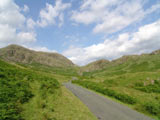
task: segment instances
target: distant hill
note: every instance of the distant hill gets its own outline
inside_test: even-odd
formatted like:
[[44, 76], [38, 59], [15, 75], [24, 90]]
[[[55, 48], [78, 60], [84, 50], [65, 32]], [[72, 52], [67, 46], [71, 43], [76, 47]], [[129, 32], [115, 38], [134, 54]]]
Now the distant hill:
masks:
[[85, 66], [84, 66], [80, 69], [83, 69], [81, 70], [87, 72], [92, 71], [99, 70], [104, 68], [111, 62], [105, 59], [100, 59], [102, 60], [99, 60], [92, 62]]
[[[74, 73], [75, 73], [80, 70], [80, 73], [85, 72], [101, 71], [120, 70], [124, 71], [129, 70], [129, 71], [132, 70], [137, 67], [140, 71], [153, 69], [158, 65], [159, 65], [160, 54], [160, 50], [153, 51], [153, 52], [148, 54], [134, 55], [129, 55], [123, 56], [117, 59], [111, 61], [104, 59], [98, 60], [90, 63], [84, 66], [80, 67], [78, 67], [74, 64], [68, 59], [62, 55], [55, 53], [39, 52], [31, 50], [28, 49], [17, 45], [10, 45], [8, 46], [0, 49], [0, 58], [1, 58], [6, 61], [11, 62], [30, 65], [32, 66], [36, 66], [37, 69], [42, 69], [40, 68], [47, 66], [52, 68], [47, 68], [48, 72], [51, 71], [53, 71], [53, 68], [64, 68], [66, 69], [62, 69], [59, 71], [63, 74], [67, 72]], [[56, 72], [56, 74], [58, 69], [55, 69]], [[141, 69], [140, 66], [143, 66]]]
[[145, 64], [144, 65], [145, 67], [144, 68], [148, 67], [148, 69], [153, 67], [157, 67], [155, 66], [157, 65], [159, 60], [160, 60], [160, 50], [156, 50], [151, 53], [147, 54], [135, 55], [126, 55], [114, 60], [110, 61], [106, 60], [107, 59], [98, 60], [88, 64], [88, 65], [82, 67], [82, 71], [85, 72], [91, 72], [100, 70], [100, 71], [104, 69], [106, 70], [110, 70], [114, 67], [115, 68], [121, 66], [121, 68], [117, 68], [117, 70], [120, 69], [133, 69], [133, 67], [140, 67], [139, 65]]
[[53, 67], [71, 67], [75, 65], [70, 61], [70, 60], [63, 56], [57, 53], [38, 52], [36, 51], [30, 50], [26, 48], [16, 45], [10, 45], [4, 48], [0, 49], [0, 58], [1, 58], [6, 61], [11, 62], [13, 62], [25, 64], [38, 64], [45, 65]]
[[154, 54], [160, 54], [160, 48], [159, 50], [154, 51], [150, 54], [154, 55], [152, 54], [156, 55]]

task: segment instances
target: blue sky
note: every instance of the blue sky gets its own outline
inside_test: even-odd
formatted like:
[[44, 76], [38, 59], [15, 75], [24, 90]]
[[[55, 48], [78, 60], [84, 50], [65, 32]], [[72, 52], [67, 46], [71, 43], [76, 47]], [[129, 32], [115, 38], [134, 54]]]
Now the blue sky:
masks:
[[4, 47], [10, 44], [18, 44], [31, 49], [39, 51], [56, 52], [60, 53], [67, 57], [75, 63], [79, 65], [84, 65], [90, 62], [100, 59], [106, 59], [110, 60], [115, 59], [124, 55], [133, 54], [138, 54], [147, 53], [160, 48], [160, 0], [6, 0], [4, 1], [0, 1], [0, 47]]

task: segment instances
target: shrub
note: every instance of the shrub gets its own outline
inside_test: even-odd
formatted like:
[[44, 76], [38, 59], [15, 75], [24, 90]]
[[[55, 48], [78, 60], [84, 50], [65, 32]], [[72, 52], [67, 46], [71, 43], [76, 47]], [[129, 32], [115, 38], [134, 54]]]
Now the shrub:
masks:
[[138, 87], [143, 87], [144, 85], [144, 83], [142, 82], [139, 82], [135, 83], [135, 86]]
[[155, 80], [154, 84], [150, 84], [146, 86], [145, 86], [141, 84], [141, 85], [138, 83], [136, 83], [134, 88], [141, 91], [149, 93], [160, 93], [160, 82], [156, 80]]
[[154, 115], [156, 115], [160, 116], [160, 103], [150, 102], [148, 102], [144, 104], [144, 107], [146, 111]]
[[89, 81], [82, 81], [78, 80], [76, 81], [72, 81], [72, 83], [75, 83], [87, 88], [103, 94], [114, 98], [121, 101], [122, 102], [129, 104], [134, 104], [136, 103], [136, 99], [126, 94], [119, 93], [113, 90], [106, 88], [105, 85], [101, 84], [102, 83], [97, 83]]

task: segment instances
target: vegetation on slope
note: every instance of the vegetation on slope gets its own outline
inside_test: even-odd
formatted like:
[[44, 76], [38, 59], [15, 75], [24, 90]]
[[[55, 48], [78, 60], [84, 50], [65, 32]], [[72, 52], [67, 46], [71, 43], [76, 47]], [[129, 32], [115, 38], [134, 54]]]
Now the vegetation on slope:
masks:
[[88, 64], [88, 65], [81, 67], [81, 71], [89, 72], [103, 69], [110, 63], [110, 61], [103, 59], [99, 60], [98, 60]]
[[0, 119], [3, 120], [9, 120], [7, 119], [18, 120], [23, 119], [22, 112], [23, 114], [23, 110], [22, 106], [36, 95], [32, 89], [32, 83], [36, 81], [37, 81], [40, 86], [39, 91], [41, 98], [44, 98], [45, 100], [46, 95], [49, 94], [55, 95], [56, 94], [56, 90], [58, 90], [60, 86], [57, 80], [53, 79], [55, 78], [48, 77], [44, 75], [40, 75], [35, 72], [27, 70], [28, 69], [21, 69], [15, 66], [9, 64], [2, 61], [0, 61], [0, 104]]
[[129, 104], [134, 104], [136, 103], [136, 99], [131, 96], [127, 95], [128, 94], [119, 93], [113, 90], [106, 88], [103, 84], [99, 83], [97, 83], [89, 81], [82, 81], [78, 80], [80, 81], [76, 80], [78, 81], [72, 81], [72, 83], [76, 83], [77, 84], [82, 85], [82, 86], [95, 91], [100, 93], [114, 98], [121, 101], [122, 102]]
[[[40, 71], [46, 73], [54, 74], [56, 76], [64, 77], [67, 79], [65, 80], [72, 79], [75, 75], [75, 77], [79, 75], [78, 74], [77, 72], [79, 68], [75, 65], [69, 60], [65, 57], [57, 53], [35, 52], [37, 51], [30, 50], [20, 46], [16, 45], [10, 45], [4, 48], [0, 49], [0, 58], [8, 62], [14, 63], [25, 68], [27, 68], [31, 69], [35, 71]], [[61, 82], [64, 81], [63, 79]]]
[[[73, 120], [77, 119], [78, 120], [84, 119], [89, 120], [96, 120], [95, 116], [92, 114], [90, 112], [86, 106], [82, 104], [80, 100], [73, 95], [65, 88], [60, 85], [61, 84], [59, 83], [63, 81], [69, 80], [71, 79], [67, 76], [71, 76], [71, 73], [57, 74], [52, 72], [56, 72], [56, 70], [55, 69], [50, 71], [51, 68], [43, 67], [39, 70], [38, 68], [41, 66], [37, 67], [29, 67], [26, 65], [21, 66], [21, 65], [14, 64], [10, 64], [0, 60], [0, 120], [38, 120], [69, 120], [67, 119]], [[57, 80], [61, 81], [59, 82]], [[35, 69], [30, 69], [33, 68]], [[59, 71], [62, 73], [60, 70]], [[51, 72], [46, 72], [49, 71]]]
[[[69, 91], [66, 87], [62, 87], [62, 93], [61, 97], [58, 97], [60, 98], [56, 100], [54, 106], [55, 110], [53, 116], [58, 120], [97, 120], [96, 116], [93, 115], [85, 105], [81, 102], [79, 98], [78, 98]], [[28, 120], [30, 120], [29, 118]]]
[[54, 67], [58, 67], [62, 68], [67, 67], [72, 67], [75, 65], [72, 62], [65, 57], [57, 53], [38, 52], [31, 50], [25, 48], [17, 45], [10, 45], [4, 48], [0, 49], [0, 57], [6, 61], [18, 63], [29, 64], [35, 63], [49, 66]]
[[[79, 84], [87, 88], [94, 90], [103, 94], [118, 99], [113, 94], [118, 93], [132, 97], [136, 99], [136, 103], [131, 105], [132, 108], [139, 111], [152, 116], [160, 119], [160, 50], [158, 50], [150, 54], [146, 54], [129, 56], [124, 56], [107, 64], [106, 64], [105, 68], [100, 69], [95, 71], [83, 72], [83, 76], [81, 78], [80, 76], [80, 81], [75, 81], [75, 83]], [[128, 103], [121, 100], [119, 101], [126, 103]], [[105, 92], [108, 91], [110, 92]]]
[[78, 72], [78, 67], [63, 67], [65, 68], [57, 67], [53, 67], [41, 64], [36, 63], [28, 64], [21, 64], [23, 63], [19, 64], [21, 63], [18, 64], [27, 68], [29, 68], [36, 71], [39, 71], [52, 74], [57, 75], [64, 76], [70, 78], [70, 79], [74, 76], [78, 76], [77, 70]]
[[26, 79], [31, 79], [25, 77], [26, 75], [22, 73], [24, 72], [17, 71], [17, 69], [12, 67], [5, 63], [1, 61], [0, 62], [0, 119], [3, 120], [11, 119], [15, 120], [22, 119], [21, 115], [20, 114], [22, 110], [21, 109], [20, 105], [28, 101], [33, 95], [30, 90], [30, 88], [29, 84]]

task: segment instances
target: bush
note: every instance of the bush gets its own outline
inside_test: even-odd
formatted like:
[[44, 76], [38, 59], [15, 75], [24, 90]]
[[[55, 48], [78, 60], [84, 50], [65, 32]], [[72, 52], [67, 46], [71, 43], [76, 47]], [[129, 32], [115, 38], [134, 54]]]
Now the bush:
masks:
[[85, 81], [75, 80], [77, 81], [72, 81], [72, 83], [75, 83], [87, 88], [103, 94], [114, 98], [121, 101], [122, 102], [129, 104], [134, 104], [136, 103], [136, 99], [126, 94], [118, 93], [116, 91], [106, 88], [105, 85], [101, 84], [102, 83], [97, 83], [89, 81]]
[[149, 93], [160, 93], [160, 82], [156, 80], [155, 80], [154, 84], [150, 84], [146, 86], [142, 85], [142, 83], [140, 84], [141, 83], [136, 83], [134, 88], [141, 91]]
[[135, 82], [135, 87], [143, 87], [144, 85], [144, 83], [142, 82], [137, 82], [136, 84]]
[[148, 102], [144, 104], [144, 107], [146, 111], [153, 115], [157, 115], [160, 116], [160, 103]]

